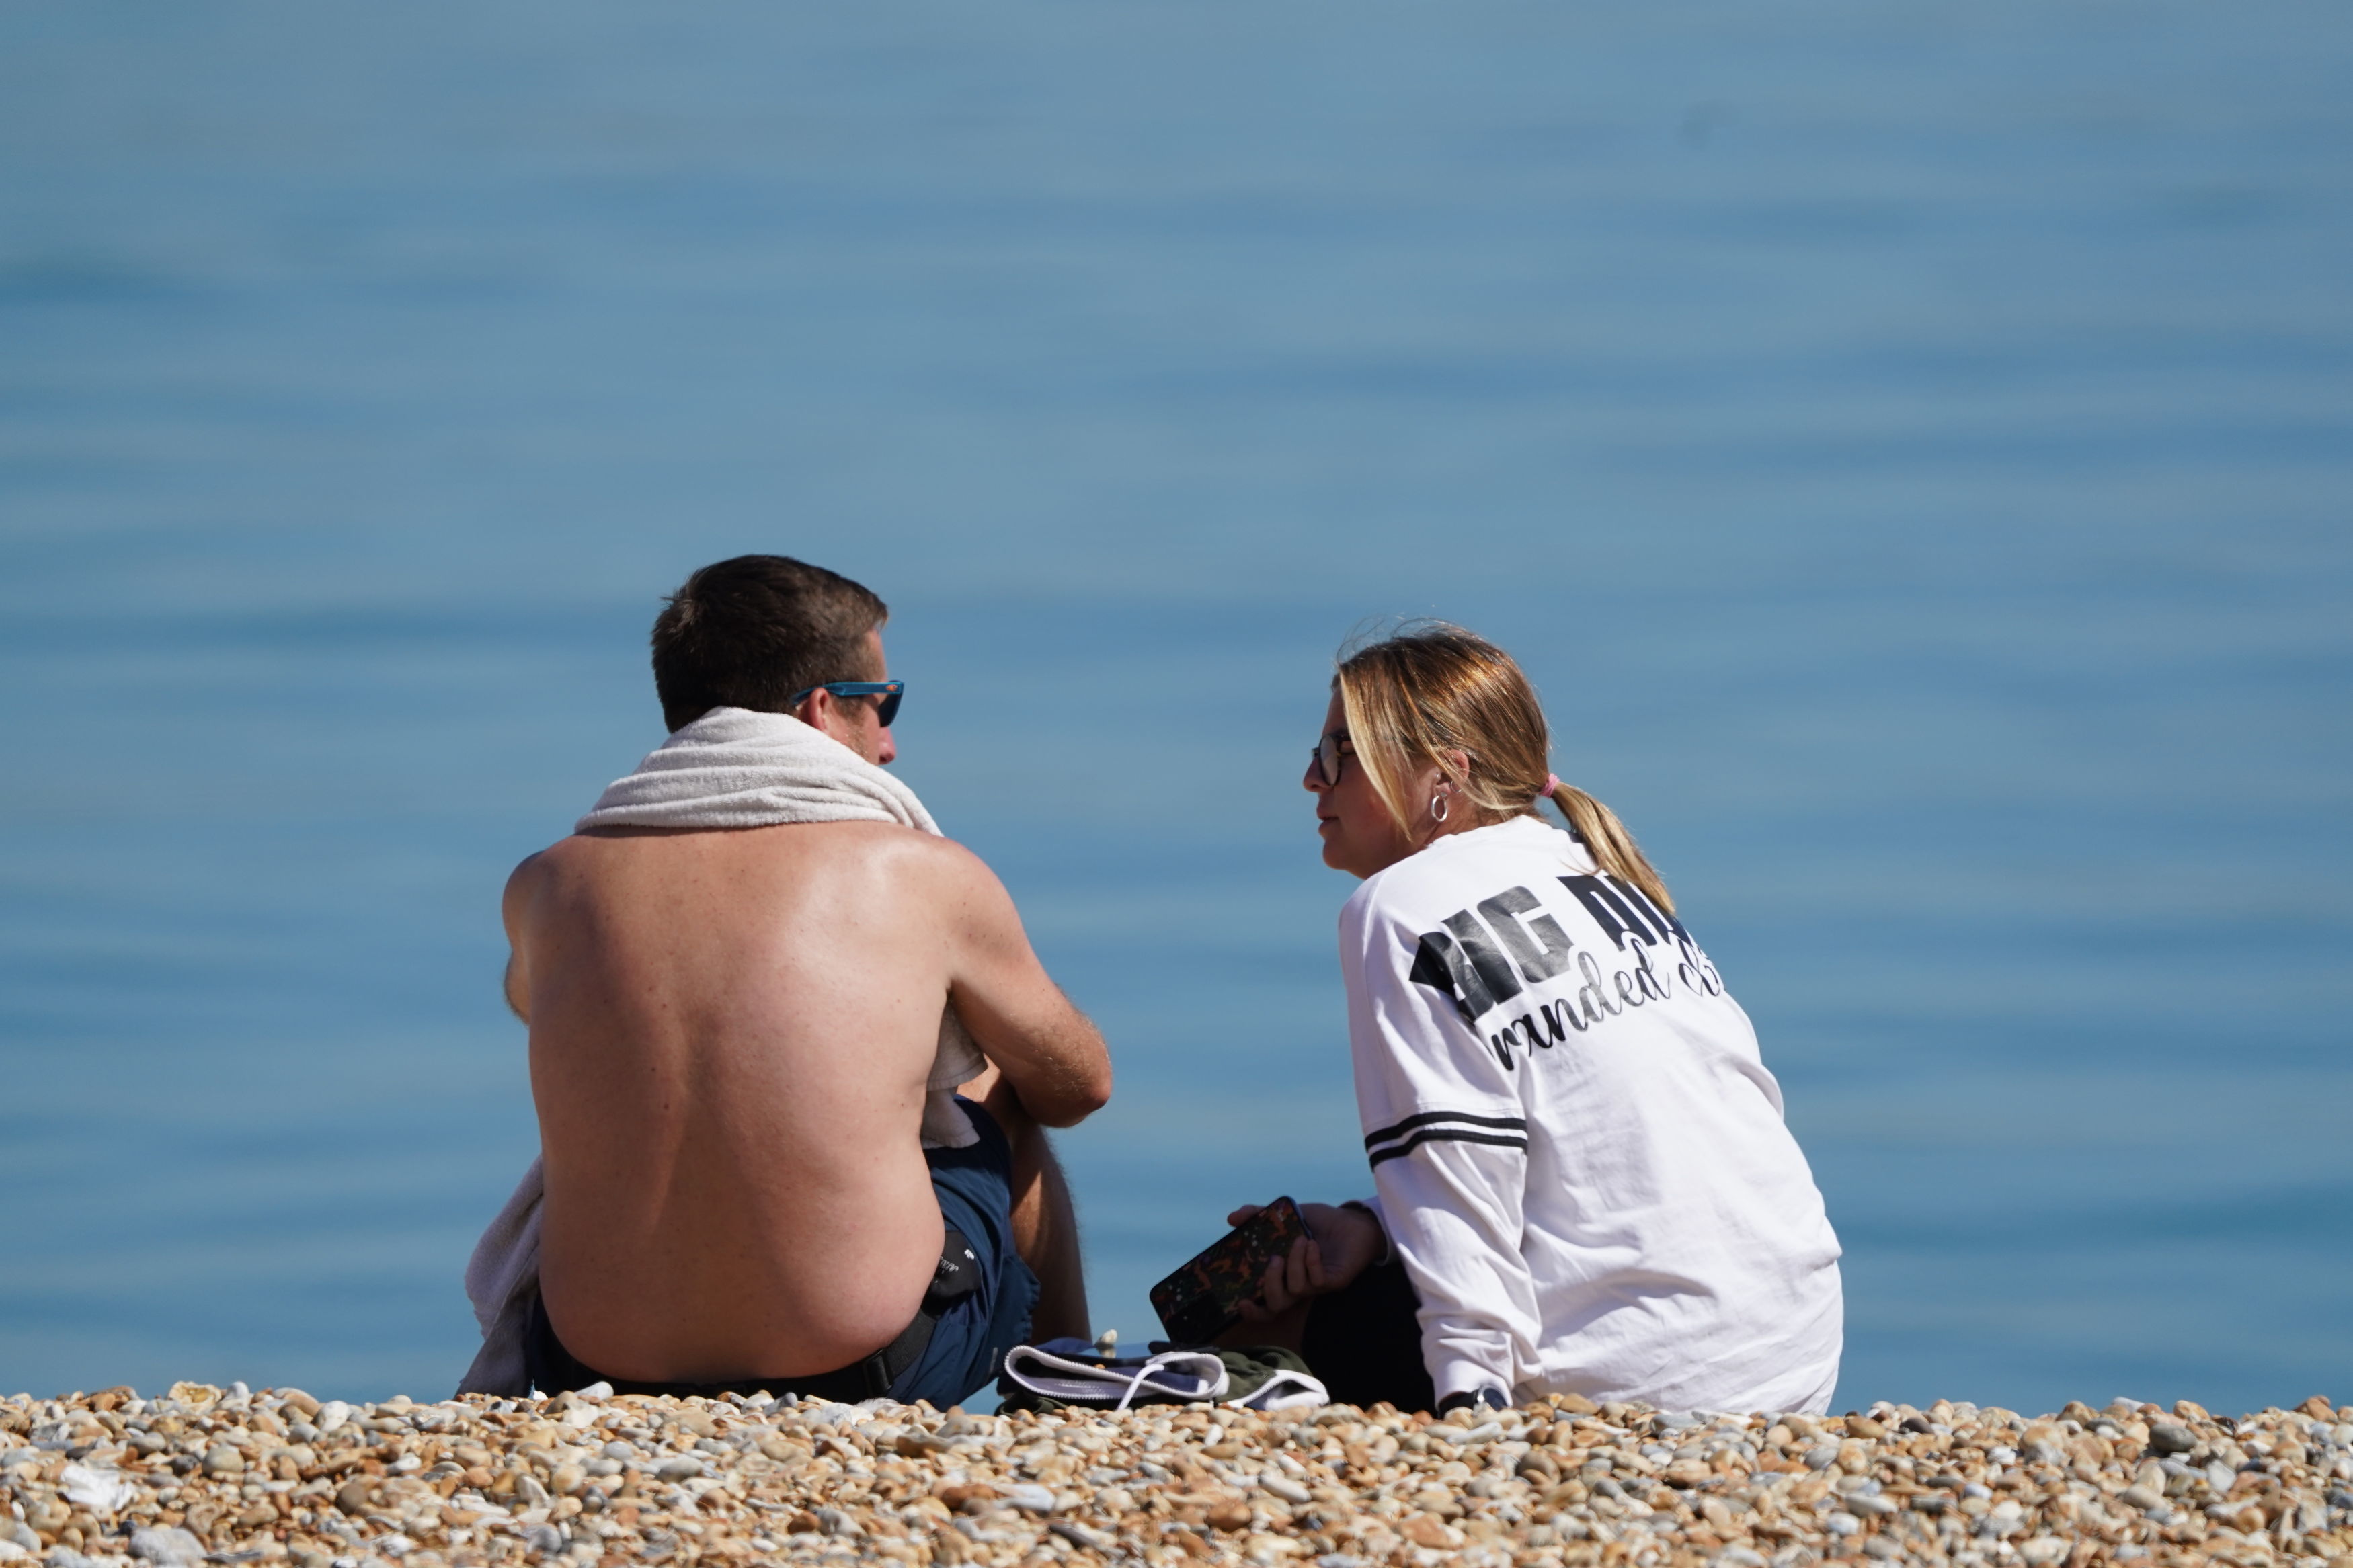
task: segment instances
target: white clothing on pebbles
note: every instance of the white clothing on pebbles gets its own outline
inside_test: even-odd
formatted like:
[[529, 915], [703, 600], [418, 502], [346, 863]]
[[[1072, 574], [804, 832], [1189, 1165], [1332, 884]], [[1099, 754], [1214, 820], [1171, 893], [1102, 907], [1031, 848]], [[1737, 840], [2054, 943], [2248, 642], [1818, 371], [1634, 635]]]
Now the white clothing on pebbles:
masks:
[[2126, 1401], [2035, 1418], [1965, 1404], [1887, 1405], [1842, 1418], [1679, 1412], [1556, 1396], [1524, 1408], [1432, 1419], [1337, 1405], [1269, 1415], [1197, 1406], [987, 1417], [895, 1405], [625, 1396], [324, 1405], [301, 1391], [182, 1384], [152, 1400], [121, 1388], [58, 1400], [0, 1399], [0, 1568], [182, 1568], [201, 1563], [313, 1568], [491, 1568], [518, 1563], [929, 1564], [1279, 1568], [1804, 1568], [1827, 1560], [1976, 1568], [2164, 1568], [2211, 1562], [2240, 1568], [2353, 1568], [2353, 1411], [2321, 1399], [2234, 1419]]

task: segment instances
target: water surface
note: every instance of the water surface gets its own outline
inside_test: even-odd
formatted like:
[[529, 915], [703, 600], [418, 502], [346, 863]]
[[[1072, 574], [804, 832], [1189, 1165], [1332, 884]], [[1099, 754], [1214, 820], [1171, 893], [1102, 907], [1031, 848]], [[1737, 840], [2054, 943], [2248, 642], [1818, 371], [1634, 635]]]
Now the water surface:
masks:
[[1331, 929], [1349, 883], [1319, 867], [1299, 774], [1335, 643], [1367, 616], [1442, 614], [1516, 649], [1548, 697], [1563, 772], [1621, 810], [1756, 1022], [1850, 1252], [1845, 1405], [1947, 1395], [2042, 1409], [2123, 1394], [2243, 1409], [2342, 1386], [2353, 1309], [2348, 689], [2353, 483], [2353, 25], [2339, 7], [2047, 5], [1012, 6], [651, 14], [617, 6], [154, 9], [102, 2], [0, 14], [0, 1388], [245, 1378], [353, 1396], [446, 1392], [471, 1352], [461, 1258], [534, 1145], [519, 1030], [498, 1003], [500, 882], [661, 736], [642, 647], [659, 595], [702, 561], [753, 549], [807, 555], [889, 598], [905, 776], [1012, 887], [1048, 964], [1115, 1044], [1120, 1097], [1062, 1145], [1080, 1184], [1101, 1321], [1145, 1337], [1145, 1289], [1243, 1199], [1362, 1191]]

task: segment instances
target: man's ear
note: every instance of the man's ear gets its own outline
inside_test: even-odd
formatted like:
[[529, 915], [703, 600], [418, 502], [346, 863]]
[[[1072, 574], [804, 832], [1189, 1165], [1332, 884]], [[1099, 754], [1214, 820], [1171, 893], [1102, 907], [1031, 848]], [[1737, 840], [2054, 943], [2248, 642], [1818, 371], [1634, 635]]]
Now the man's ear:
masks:
[[855, 722], [844, 717], [844, 706], [831, 692], [821, 687], [811, 692], [795, 716], [829, 738], [855, 751], [860, 750], [857, 743], [859, 731]]

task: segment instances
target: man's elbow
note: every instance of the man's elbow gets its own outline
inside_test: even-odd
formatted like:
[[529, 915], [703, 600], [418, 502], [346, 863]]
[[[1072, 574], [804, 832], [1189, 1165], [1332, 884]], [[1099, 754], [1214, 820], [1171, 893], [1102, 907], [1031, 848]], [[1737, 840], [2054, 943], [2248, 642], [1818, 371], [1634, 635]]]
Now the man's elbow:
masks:
[[1097, 1072], [1066, 1082], [1055, 1096], [1050, 1114], [1040, 1115], [1032, 1110], [1033, 1118], [1044, 1125], [1059, 1129], [1074, 1126], [1105, 1106], [1112, 1096], [1112, 1073], [1106, 1061]]
[[1080, 1113], [1081, 1117], [1091, 1115], [1107, 1105], [1112, 1097], [1113, 1086], [1111, 1071], [1107, 1062], [1099, 1074], [1087, 1085], [1083, 1098], [1083, 1109]]

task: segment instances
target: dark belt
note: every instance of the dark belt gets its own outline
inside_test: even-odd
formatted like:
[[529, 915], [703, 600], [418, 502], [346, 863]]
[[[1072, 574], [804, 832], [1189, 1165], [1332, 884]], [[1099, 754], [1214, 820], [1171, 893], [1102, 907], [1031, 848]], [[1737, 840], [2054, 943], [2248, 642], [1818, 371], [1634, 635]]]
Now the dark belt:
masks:
[[829, 1372], [794, 1377], [750, 1376], [703, 1384], [631, 1381], [599, 1373], [575, 1358], [557, 1337], [542, 1301], [535, 1299], [526, 1336], [525, 1362], [533, 1384], [543, 1395], [580, 1388], [600, 1381], [609, 1384], [616, 1394], [713, 1397], [732, 1394], [787, 1394], [851, 1404], [885, 1395], [926, 1351], [939, 1320], [952, 1305], [979, 1287], [978, 1259], [963, 1235], [949, 1226], [931, 1286], [913, 1320], [891, 1343], [861, 1360]]

